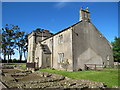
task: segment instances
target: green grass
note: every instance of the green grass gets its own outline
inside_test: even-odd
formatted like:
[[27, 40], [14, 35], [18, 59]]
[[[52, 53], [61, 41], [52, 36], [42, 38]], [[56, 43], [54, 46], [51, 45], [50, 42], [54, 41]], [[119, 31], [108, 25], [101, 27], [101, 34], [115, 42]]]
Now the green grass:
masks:
[[18, 65], [27, 64], [25, 63], [4, 63], [2, 64], [9, 65]]
[[[88, 80], [100, 82], [104, 82], [107, 86], [108, 88], [112, 88], [113, 86], [120, 86], [120, 85], [118, 85], [118, 80], [119, 82], [118, 78], [118, 74], [120, 75], [120, 73], [118, 73], [118, 70], [119, 69], [101, 69], [98, 71], [91, 71], [93, 70], [89, 71], [79, 71], [75, 72], [63, 71], [59, 70], [45, 69], [40, 69], [40, 71], [50, 72], [51, 73], [60, 74], [70, 78], [82, 80]], [[26, 68], [26, 63], [7, 63], [9, 64], [5, 63], [4, 62], [5, 66], [8, 66], [21, 65], [21, 68], [24, 69]]]
[[46, 69], [40, 69], [40, 71], [50, 72], [51, 73], [60, 74], [70, 78], [82, 80], [89, 80], [93, 81], [102, 82], [106, 84], [107, 86], [107, 88], [112, 88], [114, 86], [119, 86], [118, 83], [118, 69], [102, 69], [98, 71], [91, 71], [93, 70], [89, 71], [79, 71], [75, 72], [63, 71], [58, 70]]
[[26, 63], [2, 63], [6, 65], [4, 66], [10, 66], [21, 65], [21, 68], [24, 69], [26, 68]]

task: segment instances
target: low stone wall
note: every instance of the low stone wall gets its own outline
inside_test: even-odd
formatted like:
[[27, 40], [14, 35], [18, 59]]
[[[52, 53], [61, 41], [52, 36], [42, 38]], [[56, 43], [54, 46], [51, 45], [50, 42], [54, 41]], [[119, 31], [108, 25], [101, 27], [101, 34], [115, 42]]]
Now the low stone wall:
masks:
[[2, 69], [14, 69], [14, 66], [2, 66]]
[[19, 71], [19, 70], [14, 72], [12, 71], [14, 73], [10, 73], [6, 71], [6, 72], [4, 71], [2, 75], [2, 81], [10, 88], [41, 88], [39, 89], [46, 88], [59, 88], [57, 89], [64, 88], [98, 88], [102, 89], [103, 87], [103, 89], [107, 86], [103, 83], [90, 81], [88, 80], [76, 80], [66, 77], [65, 77], [62, 75], [49, 73], [47, 72], [43, 72], [37, 71], [33, 73], [30, 71]]

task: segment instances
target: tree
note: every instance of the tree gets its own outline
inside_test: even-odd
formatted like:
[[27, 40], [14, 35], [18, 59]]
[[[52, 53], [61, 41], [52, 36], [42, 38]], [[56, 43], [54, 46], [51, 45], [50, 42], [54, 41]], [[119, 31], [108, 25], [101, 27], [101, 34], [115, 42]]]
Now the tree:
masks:
[[24, 38], [24, 43], [25, 41], [24, 45], [23, 50], [25, 60], [27, 60], [27, 55], [26, 54], [28, 51], [28, 34], [26, 34]]
[[23, 55], [23, 53], [26, 60], [26, 56], [25, 53], [27, 52], [27, 48], [28, 44], [27, 45], [28, 41], [27, 37], [28, 35], [24, 33], [26, 32], [22, 32], [19, 30], [21, 29], [17, 27], [19, 26], [15, 27], [18, 28], [16, 32], [16, 48], [17, 46], [16, 50], [17, 49], [19, 53], [19, 59], [21, 63]]
[[63, 68], [67, 71], [69, 64], [68, 59], [61, 61], [60, 63]]
[[14, 50], [17, 49], [19, 53], [19, 59], [21, 62], [22, 58], [22, 56], [24, 52], [24, 56], [26, 60], [26, 55], [25, 54], [27, 51], [28, 41], [27, 37], [28, 35], [24, 33], [26, 32], [21, 32], [19, 27], [17, 26], [19, 25], [10, 25], [6, 24], [6, 26], [2, 29], [2, 33], [0, 35], [2, 37], [1, 44], [2, 42], [1, 48], [2, 46], [2, 50], [1, 50], [5, 61], [6, 59], [6, 55], [8, 59], [7, 60], [8, 62], [11, 58], [11, 56], [15, 54]]
[[120, 38], [119, 37], [115, 37], [114, 42], [112, 42], [113, 49], [113, 53], [114, 61], [116, 62], [120, 62]]
[[3, 54], [4, 60], [6, 60], [7, 50], [6, 51], [7, 45], [7, 43], [5, 37], [6, 37], [6, 33], [4, 29], [2, 29], [1, 38], [2, 38], [1, 42], [1, 46], [2, 50], [1, 50]]
[[4, 56], [4, 60], [6, 60], [6, 55], [8, 57], [7, 61], [8, 61], [12, 58], [10, 57], [16, 53], [14, 53], [15, 43], [15, 33], [13, 29], [13, 25], [10, 25], [6, 24], [5, 28], [2, 28], [2, 52]]

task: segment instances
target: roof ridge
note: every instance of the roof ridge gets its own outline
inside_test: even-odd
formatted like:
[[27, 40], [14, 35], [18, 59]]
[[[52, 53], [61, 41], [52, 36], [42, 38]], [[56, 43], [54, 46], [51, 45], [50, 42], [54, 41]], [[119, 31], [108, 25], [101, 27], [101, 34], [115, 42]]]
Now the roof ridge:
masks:
[[41, 41], [40, 42], [44, 41], [60, 33], [67, 30], [72, 27], [81, 22], [83, 21], [80, 21], [76, 23], [60, 31], [47, 38]]

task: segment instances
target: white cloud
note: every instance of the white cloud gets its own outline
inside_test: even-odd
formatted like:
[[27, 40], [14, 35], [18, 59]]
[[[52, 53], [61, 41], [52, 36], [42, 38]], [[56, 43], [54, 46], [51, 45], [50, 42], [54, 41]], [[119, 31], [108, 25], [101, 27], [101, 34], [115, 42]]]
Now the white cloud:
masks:
[[55, 7], [59, 8], [63, 8], [66, 4], [66, 2], [57, 2], [59, 3], [55, 4]]
[[60, 8], [62, 8], [66, 6], [68, 1], [69, 2], [72, 0], [61, 0], [59, 3], [58, 1], [56, 5], [55, 3], [55, 7]]

